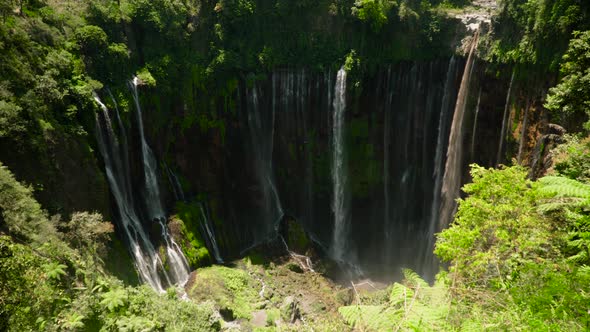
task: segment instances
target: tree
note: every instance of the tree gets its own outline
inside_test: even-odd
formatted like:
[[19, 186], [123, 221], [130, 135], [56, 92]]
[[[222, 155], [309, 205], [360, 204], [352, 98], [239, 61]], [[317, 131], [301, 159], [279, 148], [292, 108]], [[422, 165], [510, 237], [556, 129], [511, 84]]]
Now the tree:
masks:
[[398, 331], [402, 330], [431, 331], [452, 330], [447, 320], [450, 313], [450, 300], [444, 278], [438, 278], [434, 285], [430, 286], [413, 271], [404, 268], [404, 281], [400, 283], [394, 283], [391, 289], [388, 302], [381, 305], [352, 305], [340, 307], [338, 311], [349, 325], [361, 331]]
[[26, 132], [26, 123], [22, 117], [22, 108], [14, 103], [0, 100], [0, 138], [16, 137]]
[[105, 32], [100, 27], [91, 25], [87, 25], [77, 29], [75, 33], [75, 39], [79, 44], [81, 48], [83, 53], [87, 55], [93, 55], [103, 51], [107, 48], [108, 44], [108, 38]]
[[2, 214], [2, 218], [8, 229], [10, 234], [22, 240], [29, 241], [39, 244], [46, 242], [56, 237], [56, 232], [53, 226], [49, 221], [46, 213], [32, 196], [32, 191], [29, 187], [25, 187], [17, 181], [9, 170], [0, 162], [0, 211]]
[[474, 286], [498, 288], [504, 288], [505, 277], [514, 278], [518, 272], [519, 265], [526, 261], [534, 261], [538, 258], [555, 252], [550, 240], [550, 223], [538, 212], [535, 204], [542, 196], [537, 189], [538, 184], [527, 180], [527, 172], [524, 168], [516, 166], [503, 169], [487, 169], [473, 164], [470, 172], [474, 183], [466, 184], [463, 189], [469, 196], [464, 199], [460, 199], [457, 213], [451, 227], [438, 234], [435, 252], [442, 260], [451, 262], [450, 270], [458, 283]]
[[590, 188], [567, 180], [548, 178], [535, 182], [527, 180], [527, 170], [518, 166], [496, 170], [473, 165], [471, 172], [474, 182], [464, 186], [467, 197], [459, 201], [458, 212], [452, 225], [438, 235], [435, 252], [442, 260], [450, 262], [449, 274], [450, 290], [458, 319], [462, 322], [462, 327], [471, 330], [484, 330], [491, 326], [500, 330], [550, 330], [581, 329], [587, 313], [588, 294], [587, 287], [590, 277], [589, 269], [577, 266], [564, 258], [569, 254], [563, 244], [568, 235], [569, 226], [553, 215], [543, 213], [543, 206], [538, 202], [546, 202], [552, 191], [557, 190], [564, 193], [558, 200], [574, 200], [579, 204], [587, 200], [590, 195]]
[[[568, 49], [563, 58], [563, 62], [560, 69], [562, 78], [559, 84], [550, 89], [545, 107], [557, 113], [562, 114], [567, 116], [575, 114], [585, 114], [590, 117], [590, 31], [578, 32], [573, 33], [574, 38], [570, 41]], [[590, 130], [590, 122], [586, 122], [585, 127]]]
[[64, 238], [72, 247], [89, 254], [94, 258], [96, 255], [105, 256], [106, 252], [107, 242], [110, 238], [110, 236], [114, 229], [112, 224], [108, 222], [104, 222], [101, 215], [97, 213], [78, 212], [73, 214], [68, 222], [60, 223], [58, 228], [62, 233]]
[[388, 20], [387, 14], [394, 4], [390, 1], [386, 0], [359, 0], [355, 2], [354, 7], [352, 7], [352, 14], [357, 17], [362, 21], [368, 23], [370, 25], [374, 32], [379, 32], [384, 24], [386, 24]]
[[0, 13], [2, 16], [4, 24], [6, 21], [7, 16], [12, 12], [14, 8], [14, 4], [13, 0], [0, 0]]

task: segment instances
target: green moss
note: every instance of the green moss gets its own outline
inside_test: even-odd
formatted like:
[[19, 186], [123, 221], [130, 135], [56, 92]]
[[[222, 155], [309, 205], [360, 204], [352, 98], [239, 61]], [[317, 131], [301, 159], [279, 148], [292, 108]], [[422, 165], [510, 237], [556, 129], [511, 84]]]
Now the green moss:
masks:
[[305, 231], [301, 225], [293, 220], [289, 222], [288, 227], [287, 241], [290, 249], [303, 254], [310, 246], [310, 242]]
[[359, 119], [352, 119], [347, 125], [346, 131], [347, 149], [347, 158], [349, 162], [349, 172], [350, 176], [349, 181], [353, 195], [360, 198], [367, 197], [372, 190], [379, 184], [382, 178], [381, 174], [380, 161], [377, 159], [374, 146], [369, 143], [370, 138], [367, 118], [361, 118]]
[[250, 319], [252, 311], [256, 310], [255, 303], [259, 300], [257, 290], [261, 285], [255, 280], [244, 270], [222, 266], [212, 266], [207, 268], [197, 269], [194, 283], [188, 293], [189, 297], [197, 301], [213, 300], [220, 309], [227, 309], [231, 310], [236, 318]]
[[280, 318], [280, 310], [276, 308], [273, 308], [266, 311], [267, 315], [267, 317], [266, 321], [267, 327], [273, 327], [277, 324], [274, 322]]
[[160, 259], [162, 263], [163, 267], [165, 271], [169, 271], [170, 270], [170, 266], [168, 260], [167, 254], [166, 253], [166, 249], [164, 246], [160, 246], [158, 251]]
[[179, 202], [177, 205], [178, 216], [181, 221], [181, 232], [188, 241], [181, 241], [181, 247], [189, 263], [193, 267], [197, 267], [206, 265], [211, 263], [212, 260], [204, 241], [201, 236], [199, 230], [199, 224], [203, 222], [201, 209], [199, 203], [187, 203]]
[[148, 69], [144, 67], [145, 68], [141, 68], [137, 73], [137, 76], [140, 81], [145, 85], [151, 87], [155, 87], [156, 85], [156, 81]]
[[255, 252], [251, 252], [249, 255], [244, 258], [245, 263], [248, 265], [263, 265], [265, 266], [270, 262], [268, 258], [263, 255], [263, 254]]
[[[221, 137], [222, 145], [225, 141], [225, 134], [226, 130], [225, 123], [224, 119], [218, 117], [214, 114], [209, 114], [201, 113], [197, 114], [191, 115], [196, 118], [196, 120], [202, 133], [207, 133], [209, 130], [214, 129], [218, 130]], [[183, 122], [183, 127], [187, 126]]]

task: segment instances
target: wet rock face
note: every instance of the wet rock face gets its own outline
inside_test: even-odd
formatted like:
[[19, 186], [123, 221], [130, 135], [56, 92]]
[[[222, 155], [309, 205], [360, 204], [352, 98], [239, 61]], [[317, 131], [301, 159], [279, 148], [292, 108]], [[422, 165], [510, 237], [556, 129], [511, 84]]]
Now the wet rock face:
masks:
[[28, 146], [24, 144], [15, 144], [6, 140], [0, 140], [0, 155], [4, 164], [14, 173], [17, 180], [32, 185], [34, 189], [34, 196], [50, 214], [60, 214], [65, 218], [75, 211], [95, 211], [100, 213], [106, 221], [112, 219], [109, 198], [109, 189], [104, 175], [101, 170], [100, 162], [92, 154], [87, 137], [73, 135], [56, 129], [45, 133], [43, 147]]
[[[211, 212], [211, 218], [223, 258], [242, 256], [251, 248], [270, 239], [268, 230], [277, 227], [292, 251], [307, 255], [307, 243], [311, 241], [328, 252], [333, 237], [334, 217], [331, 205], [333, 186], [331, 174], [332, 129], [335, 71], [315, 72], [299, 69], [278, 69], [255, 82], [255, 88], [240, 81], [230, 104], [219, 113], [217, 121], [223, 122], [224, 132], [214, 128], [203, 129], [198, 123], [184, 131], [172, 129], [166, 137], [152, 138], [152, 141], [168, 141], [166, 154], [159, 150], [159, 160], [170, 160], [169, 165], [186, 184], [186, 199], [203, 196]], [[365, 272], [386, 275], [398, 274], [400, 265], [419, 271], [427, 232], [434, 203], [434, 174], [445, 172], [434, 160], [439, 148], [444, 159], [452, 114], [465, 61], [458, 57], [452, 61], [448, 58], [425, 62], [404, 62], [382, 68], [362, 79], [359, 95], [349, 94], [345, 113], [344, 144], [346, 157], [347, 194], [351, 197], [347, 212], [351, 222], [350, 241]], [[466, 153], [462, 167], [466, 170], [471, 161], [486, 166], [494, 166], [508, 83], [505, 76], [497, 77], [486, 74], [486, 63], [476, 62], [468, 97], [463, 142]], [[479, 93], [482, 97], [480, 110], [475, 112]], [[442, 109], [450, 110], [447, 117], [441, 117]]]
[[566, 142], [563, 136], [566, 132], [564, 128], [556, 124], [548, 124], [546, 130], [546, 134], [542, 135], [537, 142], [533, 151], [533, 156], [531, 164], [531, 178], [538, 178], [544, 176], [553, 164], [553, 154], [552, 149], [561, 144]]
[[491, 16], [498, 10], [498, 5], [496, 0], [474, 0], [471, 6], [466, 8], [460, 13], [455, 15], [456, 18], [459, 18], [466, 27], [469, 32], [473, 33], [483, 24], [489, 25], [491, 22]]
[[300, 316], [299, 303], [293, 296], [289, 296], [284, 299], [280, 309], [281, 313], [281, 317], [284, 321], [293, 324]]
[[464, 30], [457, 33], [458, 36], [462, 36], [462, 40], [456, 48], [456, 53], [467, 55], [469, 51], [469, 47], [471, 43], [472, 37], [476, 31], [480, 30], [480, 35], [482, 35], [491, 29], [491, 19], [493, 14], [497, 12], [498, 8], [497, 0], [474, 0], [470, 6], [463, 9], [459, 12], [455, 13], [451, 13], [451, 16], [461, 21]]
[[547, 134], [553, 134], [555, 135], [562, 136], [566, 133], [566, 129], [561, 126], [556, 124], [550, 123], [547, 127]]
[[292, 217], [285, 216], [281, 222], [279, 228], [279, 233], [283, 238], [289, 249], [299, 254], [305, 254], [310, 247], [310, 240], [306, 232], [300, 223], [296, 221], [297, 220]]

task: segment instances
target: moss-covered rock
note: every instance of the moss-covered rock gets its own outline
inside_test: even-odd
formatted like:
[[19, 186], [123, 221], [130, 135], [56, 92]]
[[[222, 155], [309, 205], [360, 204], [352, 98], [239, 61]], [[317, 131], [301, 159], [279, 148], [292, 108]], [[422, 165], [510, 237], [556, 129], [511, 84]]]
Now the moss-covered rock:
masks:
[[301, 224], [293, 218], [289, 217], [285, 217], [281, 222], [280, 228], [280, 232], [284, 239], [289, 249], [290, 250], [302, 254], [306, 252], [309, 248], [311, 244], [309, 238]]
[[190, 266], [193, 268], [204, 266], [211, 264], [212, 258], [198, 229], [198, 217], [192, 209], [190, 205], [186, 204], [182, 204], [179, 209], [179, 214], [170, 217], [168, 225], [171, 233], [181, 248]]
[[245, 319], [249, 320], [256, 309], [254, 304], [260, 299], [257, 290], [261, 287], [260, 283], [250, 276], [248, 272], [240, 269], [221, 266], [212, 266], [207, 268], [197, 269], [192, 277], [192, 283], [189, 287], [188, 292], [189, 297], [197, 301], [213, 300], [218, 310], [228, 313], [226, 316], [239, 319]]
[[280, 315], [283, 321], [290, 323], [294, 323], [298, 319], [300, 315], [299, 306], [299, 302], [292, 296], [287, 296], [284, 300], [280, 308]]

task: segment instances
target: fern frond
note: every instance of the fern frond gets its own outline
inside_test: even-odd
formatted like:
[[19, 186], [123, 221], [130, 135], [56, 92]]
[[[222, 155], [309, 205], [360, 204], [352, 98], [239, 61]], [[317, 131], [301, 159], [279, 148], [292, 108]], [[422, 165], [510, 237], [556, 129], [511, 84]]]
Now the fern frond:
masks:
[[367, 305], [355, 305], [349, 306], [340, 307], [338, 310], [348, 325], [361, 330], [378, 331], [391, 331], [396, 321], [398, 321], [401, 316], [401, 311], [390, 308], [387, 308], [383, 306]]
[[450, 306], [449, 290], [444, 278], [438, 279], [434, 287], [429, 286], [418, 274], [410, 270], [404, 270], [405, 279], [404, 284], [394, 283], [390, 293], [390, 300], [388, 304], [378, 306], [360, 305], [342, 307], [338, 309], [341, 315], [350, 326], [361, 331], [386, 331], [399, 330], [432, 331], [449, 330], [450, 326], [447, 318], [449, 314]]
[[390, 302], [392, 306], [399, 305], [397, 304], [402, 304], [407, 301], [412, 299], [414, 295], [414, 291], [411, 289], [403, 285], [398, 283], [394, 283], [392, 290], [390, 294]]
[[563, 177], [553, 176], [547, 176], [538, 180], [542, 184], [541, 188], [541, 192], [554, 195], [554, 196], [559, 197], [580, 198], [578, 199], [590, 200], [590, 185], [585, 184], [575, 180]]
[[580, 252], [574, 255], [567, 258], [567, 261], [574, 263], [578, 263], [585, 262], [589, 259], [588, 255], [586, 251], [580, 251]]
[[546, 213], [551, 212], [562, 210], [569, 208], [574, 208], [580, 205], [581, 201], [577, 199], [573, 200], [565, 200], [562, 198], [554, 198], [551, 200], [543, 203], [538, 206], [538, 211], [542, 213]]
[[420, 288], [424, 288], [428, 287], [428, 283], [421, 278], [417, 273], [410, 269], [403, 269], [402, 272], [403, 270], [404, 277], [407, 284], [413, 287]]
[[586, 265], [584, 265], [578, 268], [577, 273], [579, 276], [589, 278], [590, 276], [590, 266]]

